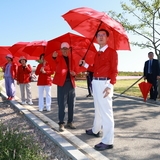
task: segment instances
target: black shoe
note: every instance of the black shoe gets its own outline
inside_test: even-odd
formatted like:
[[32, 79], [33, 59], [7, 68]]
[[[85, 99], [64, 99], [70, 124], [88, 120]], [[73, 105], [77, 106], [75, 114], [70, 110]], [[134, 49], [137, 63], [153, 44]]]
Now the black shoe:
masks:
[[92, 135], [96, 137], [100, 137], [100, 132], [99, 132], [96, 134], [93, 133], [92, 129], [88, 129], [90, 130], [86, 130], [86, 134], [88, 135]]
[[90, 95], [85, 96], [88, 97], [93, 97], [93, 96], [89, 94]]
[[113, 145], [108, 145], [101, 142], [100, 143], [94, 146], [94, 148], [98, 151], [102, 151], [108, 149], [112, 149], [113, 147]]

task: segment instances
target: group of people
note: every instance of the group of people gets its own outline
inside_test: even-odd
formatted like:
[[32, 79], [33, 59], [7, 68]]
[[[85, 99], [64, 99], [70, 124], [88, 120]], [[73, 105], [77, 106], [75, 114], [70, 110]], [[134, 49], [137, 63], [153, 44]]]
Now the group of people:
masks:
[[[84, 61], [86, 60], [80, 60], [79, 64], [92, 74], [89, 78], [89, 84], [92, 80], [92, 86], [89, 86], [92, 92], [90, 92], [88, 97], [93, 95], [94, 101], [95, 111], [95, 115], [92, 129], [85, 130], [87, 135], [98, 137], [102, 128], [103, 134], [101, 142], [99, 144], [95, 145], [95, 149], [100, 151], [113, 148], [114, 134], [114, 122], [112, 105], [113, 87], [116, 82], [116, 77], [118, 73], [117, 67], [118, 63], [118, 59], [117, 52], [113, 49], [110, 48], [107, 44], [109, 37], [109, 33], [106, 29], [101, 29], [97, 31], [96, 36], [97, 42], [100, 46], [99, 50], [96, 54], [94, 64], [91, 66]], [[77, 73], [77, 67], [71, 55], [72, 50], [70, 46], [67, 42], [63, 42], [60, 47], [61, 49], [62, 55], [60, 55], [55, 51], [52, 55], [52, 61], [55, 65], [57, 67], [53, 69], [50, 64], [46, 61], [44, 53], [40, 57], [41, 63], [36, 67], [35, 73], [38, 77], [37, 85], [38, 87], [38, 96], [39, 98], [38, 103], [40, 112], [44, 110], [44, 104], [43, 95], [44, 89], [46, 92], [46, 107], [47, 111], [51, 111], [51, 87], [52, 83], [57, 85], [57, 94], [59, 127], [59, 131], [64, 131], [65, 127], [72, 129], [77, 129], [74, 123], [74, 117], [75, 97], [76, 99], [75, 90], [75, 77]], [[32, 70], [25, 57], [21, 57], [19, 60], [20, 64], [18, 67], [13, 61], [12, 55], [6, 55], [7, 62], [3, 69], [7, 96], [8, 96], [8, 100], [12, 100], [15, 95], [15, 89], [14, 80], [17, 80], [17, 84], [19, 84], [21, 93], [22, 104], [32, 104], [32, 98], [30, 90], [30, 77]], [[66, 125], [64, 121], [65, 115], [65, 107], [68, 106], [68, 120]], [[27, 92], [27, 99], [25, 99], [25, 88]], [[54, 74], [53, 81], [52, 78], [53, 72]]]
[[[118, 73], [117, 67], [118, 65], [118, 56], [116, 51], [108, 46], [107, 42], [109, 38], [109, 33], [106, 29], [101, 29], [97, 31], [96, 36], [97, 43], [99, 44], [99, 50], [96, 55], [94, 59], [94, 63], [92, 66], [86, 63], [85, 60], [80, 60], [79, 63], [80, 66], [85, 68], [88, 72], [88, 83], [89, 94], [87, 97], [93, 96], [95, 111], [93, 124], [92, 128], [86, 130], [86, 135], [98, 137], [100, 136], [100, 132], [102, 129], [103, 135], [100, 143], [95, 145], [94, 148], [99, 151], [113, 148], [114, 138], [114, 120], [112, 104], [112, 100], [114, 85], [116, 82], [116, 77]], [[39, 99], [38, 103], [40, 112], [44, 110], [44, 104], [43, 95], [44, 89], [46, 92], [46, 107], [47, 111], [51, 111], [51, 87], [52, 83], [57, 85], [57, 94], [59, 127], [59, 131], [64, 131], [65, 127], [72, 129], [76, 129], [76, 127], [73, 122], [74, 122], [74, 117], [75, 97], [76, 99], [75, 90], [75, 77], [77, 73], [77, 67], [74, 61], [71, 57], [71, 47], [67, 42], [63, 42], [60, 47], [61, 49], [62, 55], [60, 55], [55, 51], [52, 55], [52, 62], [57, 67], [53, 69], [50, 64], [46, 60], [44, 54], [41, 54], [40, 57], [41, 63], [37, 67], [35, 73], [38, 77], [38, 81], [37, 83], [38, 89]], [[20, 87], [21, 94], [22, 104], [32, 104], [32, 100], [31, 96], [29, 80], [32, 71], [30, 65], [27, 65], [27, 60], [25, 57], [21, 57], [19, 61], [21, 65], [17, 67], [13, 60], [12, 55], [7, 55], [6, 58], [8, 62], [4, 67], [4, 74], [6, 90], [7, 95], [9, 100], [13, 99], [15, 92], [14, 80], [15, 78]], [[151, 98], [155, 100], [157, 95], [156, 88], [156, 81], [152, 78], [158, 76], [153, 70], [159, 66], [157, 60], [152, 60], [152, 68], [149, 72], [149, 61], [145, 62], [144, 72], [144, 76], [147, 80], [153, 84], [153, 91], [151, 91]], [[65, 107], [68, 106], [68, 120], [66, 126], [64, 121], [65, 115]], [[153, 54], [151, 51], [148, 58], [153, 59]], [[24, 89], [26, 88], [27, 94], [27, 100], [26, 102]], [[52, 77], [53, 73], [54, 75], [53, 80]]]

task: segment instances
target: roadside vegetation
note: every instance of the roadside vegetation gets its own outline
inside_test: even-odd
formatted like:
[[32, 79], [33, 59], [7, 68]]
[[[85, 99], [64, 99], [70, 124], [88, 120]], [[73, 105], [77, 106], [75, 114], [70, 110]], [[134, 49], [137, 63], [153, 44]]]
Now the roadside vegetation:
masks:
[[35, 141], [31, 135], [30, 136], [23, 132], [18, 129], [18, 126], [17, 128], [13, 128], [12, 125], [6, 125], [1, 122], [0, 123], [0, 144], [1, 142], [0, 149], [0, 160], [45, 160], [46, 158], [42, 153], [42, 149], [41, 151], [39, 144], [38, 146], [38, 142]]

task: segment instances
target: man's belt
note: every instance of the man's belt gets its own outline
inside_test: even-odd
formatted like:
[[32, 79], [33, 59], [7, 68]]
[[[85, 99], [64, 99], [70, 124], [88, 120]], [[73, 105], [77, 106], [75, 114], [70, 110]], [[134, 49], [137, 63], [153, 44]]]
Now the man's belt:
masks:
[[94, 80], [110, 80], [110, 78], [104, 77], [93, 77]]

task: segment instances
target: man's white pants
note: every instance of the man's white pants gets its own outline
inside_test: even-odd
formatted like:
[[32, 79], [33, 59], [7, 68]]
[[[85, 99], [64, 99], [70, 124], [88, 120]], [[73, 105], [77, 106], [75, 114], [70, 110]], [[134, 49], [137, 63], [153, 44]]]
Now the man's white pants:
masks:
[[43, 86], [38, 86], [39, 98], [39, 110], [43, 110], [44, 108], [44, 91], [45, 89], [46, 97], [46, 109], [49, 110], [51, 109], [51, 86], [47, 85]]
[[113, 144], [114, 138], [114, 123], [113, 112], [112, 103], [113, 89], [111, 89], [111, 92], [107, 97], [103, 98], [104, 94], [103, 92], [109, 82], [110, 81], [102, 80], [94, 80], [92, 81], [93, 93], [94, 100], [95, 112], [95, 116], [92, 131], [96, 134], [102, 129], [103, 132], [102, 143], [110, 145], [111, 144]]

